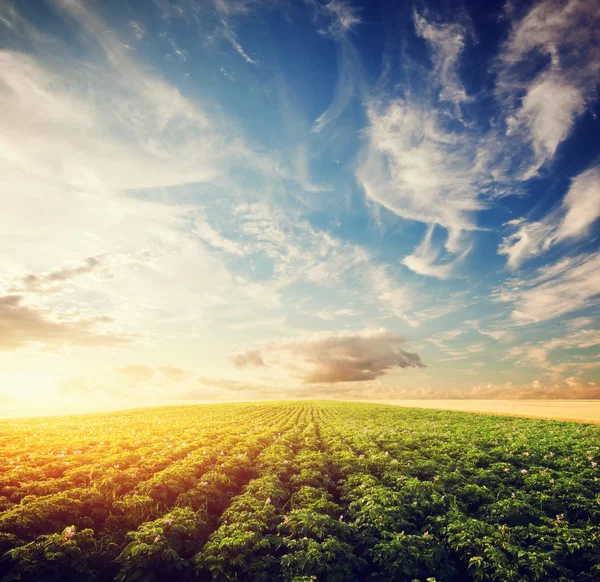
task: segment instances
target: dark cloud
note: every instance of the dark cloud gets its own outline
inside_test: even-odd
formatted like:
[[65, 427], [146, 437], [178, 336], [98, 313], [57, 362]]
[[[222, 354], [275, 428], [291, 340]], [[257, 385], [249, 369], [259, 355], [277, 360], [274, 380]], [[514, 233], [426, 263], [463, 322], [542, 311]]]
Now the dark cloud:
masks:
[[257, 350], [250, 350], [235, 357], [236, 365], [265, 365], [265, 361], [278, 364], [287, 369], [295, 376], [305, 383], [312, 384], [323, 383], [328, 384], [374, 380], [394, 368], [425, 368], [418, 354], [403, 350], [405, 339], [387, 330], [381, 329], [368, 329], [358, 332], [323, 332], [296, 340], [272, 343], [261, 352]]
[[129, 381], [134, 382], [140, 382], [147, 381], [153, 378], [155, 374], [154, 368], [148, 366], [142, 365], [130, 365], [119, 368], [115, 371], [124, 377]]
[[72, 377], [62, 382], [59, 386], [59, 391], [64, 394], [69, 395], [87, 395], [93, 392], [84, 378], [80, 377]]
[[171, 366], [162, 366], [157, 369], [164, 377], [172, 381], [182, 381], [188, 379], [190, 375], [189, 371], [177, 367]]
[[261, 354], [260, 350], [256, 349], [250, 349], [245, 352], [235, 355], [232, 359], [235, 366], [239, 368], [247, 366], [264, 366], [266, 365]]
[[95, 257], [88, 257], [83, 261], [81, 265], [74, 267], [65, 267], [51, 272], [45, 275], [40, 275], [28, 274], [14, 281], [9, 289], [10, 293], [56, 293], [60, 288], [60, 284], [64, 283], [70, 280], [90, 273], [98, 269], [102, 264], [101, 258]]
[[8, 295], [0, 297], [0, 350], [13, 350], [37, 343], [50, 347], [75, 346], [121, 346], [130, 342], [134, 338], [126, 335], [99, 331], [96, 327], [111, 320], [103, 316], [90, 318], [86, 317], [64, 320], [56, 318], [50, 309], [44, 309], [23, 304], [24, 299], [23, 295]]

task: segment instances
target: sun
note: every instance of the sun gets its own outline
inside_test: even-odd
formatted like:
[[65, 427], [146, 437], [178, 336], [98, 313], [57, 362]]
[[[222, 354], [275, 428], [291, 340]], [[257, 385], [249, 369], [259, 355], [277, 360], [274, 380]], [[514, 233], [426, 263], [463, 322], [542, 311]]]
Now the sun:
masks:
[[57, 378], [47, 372], [34, 371], [9, 372], [5, 378], [4, 387], [4, 393], [11, 399], [21, 402], [26, 405], [35, 403], [36, 406], [52, 405], [56, 400], [59, 394]]

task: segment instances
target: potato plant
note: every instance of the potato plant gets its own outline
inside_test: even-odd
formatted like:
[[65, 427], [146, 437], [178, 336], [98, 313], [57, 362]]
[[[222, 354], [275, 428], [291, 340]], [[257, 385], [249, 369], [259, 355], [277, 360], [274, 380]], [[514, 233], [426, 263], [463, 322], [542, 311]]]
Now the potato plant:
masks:
[[190, 406], [80, 416], [2, 421], [0, 430], [0, 581], [266, 581], [270, 582], [391, 580], [396, 581], [600, 581], [600, 427], [593, 425], [375, 405], [326, 402], [289, 402]]

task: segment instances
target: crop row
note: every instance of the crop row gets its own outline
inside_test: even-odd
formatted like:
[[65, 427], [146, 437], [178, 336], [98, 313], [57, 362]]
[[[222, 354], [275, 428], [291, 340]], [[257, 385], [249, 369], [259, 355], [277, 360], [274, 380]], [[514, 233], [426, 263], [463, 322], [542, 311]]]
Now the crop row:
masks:
[[599, 426], [345, 403], [275, 403], [200, 406], [67, 418], [7, 422], [0, 425], [0, 453], [7, 461], [0, 471], [0, 577], [8, 582], [15, 580], [183, 580], [383, 580], [567, 580], [590, 581], [600, 579], [600, 515]]

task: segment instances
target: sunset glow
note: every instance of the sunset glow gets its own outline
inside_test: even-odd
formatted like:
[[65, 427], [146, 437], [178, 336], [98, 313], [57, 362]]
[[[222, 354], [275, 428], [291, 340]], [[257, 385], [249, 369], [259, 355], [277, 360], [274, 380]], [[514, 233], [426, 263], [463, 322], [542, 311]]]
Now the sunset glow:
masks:
[[437, 399], [600, 399], [600, 192], [599, 15], [596, 1], [468, 2], [457, 9], [440, 2], [407, 2], [199, 0], [185, 1], [6, 0], [0, 3], [0, 320], [0, 417], [27, 416], [201, 402], [322, 399], [360, 400]]

